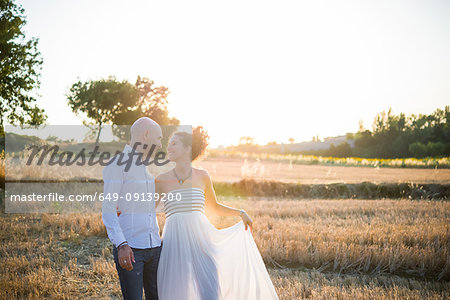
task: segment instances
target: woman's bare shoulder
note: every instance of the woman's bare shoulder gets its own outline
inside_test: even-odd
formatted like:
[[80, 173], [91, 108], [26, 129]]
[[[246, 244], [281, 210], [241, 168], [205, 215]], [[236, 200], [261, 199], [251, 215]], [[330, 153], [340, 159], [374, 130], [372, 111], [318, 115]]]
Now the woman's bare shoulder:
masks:
[[198, 174], [203, 177], [209, 177], [209, 174], [207, 170], [201, 168], [193, 167], [191, 168]]
[[207, 170], [200, 168], [196, 168], [192, 167], [201, 179], [201, 180], [206, 186], [211, 180], [211, 178]]

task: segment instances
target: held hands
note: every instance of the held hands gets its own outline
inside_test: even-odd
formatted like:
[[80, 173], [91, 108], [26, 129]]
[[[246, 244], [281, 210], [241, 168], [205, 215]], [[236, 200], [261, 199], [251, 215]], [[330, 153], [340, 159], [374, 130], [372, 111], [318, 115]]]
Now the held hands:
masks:
[[242, 219], [245, 226], [245, 229], [246, 231], [249, 225], [251, 231], [252, 233], [252, 226], [253, 222], [252, 220], [245, 211], [241, 209], [240, 211], [240, 215]]
[[133, 252], [131, 248], [127, 245], [122, 245], [118, 250], [118, 258], [120, 266], [130, 272], [133, 268], [132, 262], [134, 263], [135, 261]]

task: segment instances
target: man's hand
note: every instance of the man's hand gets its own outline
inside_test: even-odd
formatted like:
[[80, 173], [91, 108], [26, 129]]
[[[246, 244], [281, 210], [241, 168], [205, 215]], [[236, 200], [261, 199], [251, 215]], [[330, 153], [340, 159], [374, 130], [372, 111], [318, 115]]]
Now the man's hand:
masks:
[[124, 245], [123, 247], [122, 245], [118, 251], [118, 258], [120, 266], [125, 269], [129, 271], [131, 271], [133, 268], [132, 262], [133, 263], [135, 262], [134, 255], [132, 250], [128, 245]]

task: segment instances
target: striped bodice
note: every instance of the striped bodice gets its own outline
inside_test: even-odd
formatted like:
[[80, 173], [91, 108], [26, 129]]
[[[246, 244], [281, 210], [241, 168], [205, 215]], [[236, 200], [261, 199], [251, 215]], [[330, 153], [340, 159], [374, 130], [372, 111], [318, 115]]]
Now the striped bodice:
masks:
[[186, 212], [199, 211], [204, 213], [205, 205], [205, 200], [204, 191], [200, 188], [191, 187], [193, 188], [186, 188], [173, 190], [167, 193], [167, 198], [164, 202], [164, 210], [167, 217], [180, 212]]

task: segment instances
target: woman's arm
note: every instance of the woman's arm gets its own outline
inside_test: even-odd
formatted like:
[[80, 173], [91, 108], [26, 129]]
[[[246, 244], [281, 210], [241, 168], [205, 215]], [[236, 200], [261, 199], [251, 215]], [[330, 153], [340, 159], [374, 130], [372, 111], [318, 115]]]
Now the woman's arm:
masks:
[[202, 169], [205, 187], [205, 203], [208, 211], [210, 211], [214, 214], [221, 216], [241, 216], [246, 229], [246, 231], [249, 225], [252, 232], [252, 220], [244, 210], [239, 209], [227, 206], [223, 204], [217, 202], [217, 200], [213, 186], [212, 181], [207, 171], [203, 170]]

